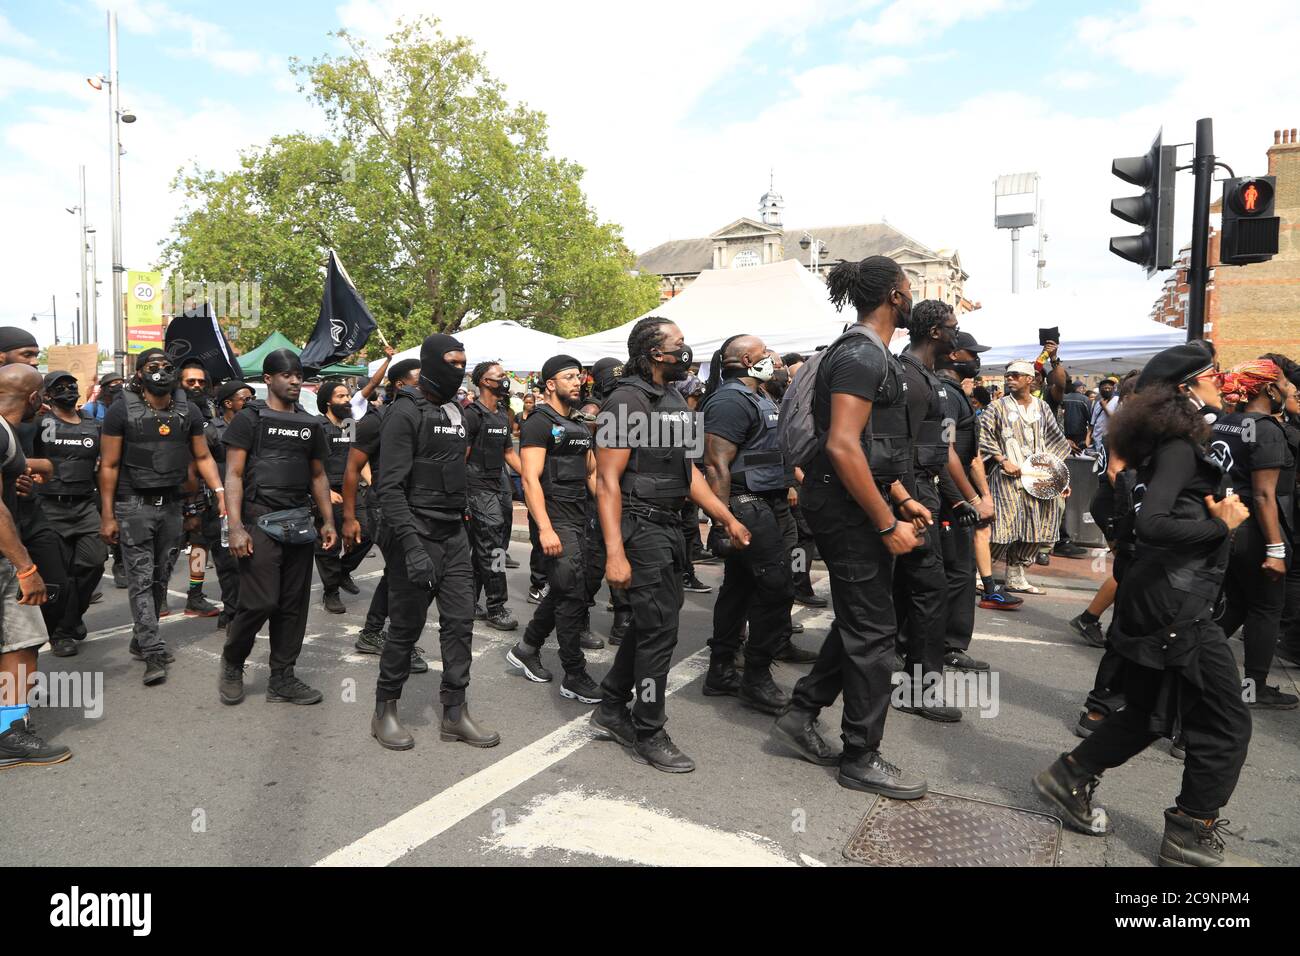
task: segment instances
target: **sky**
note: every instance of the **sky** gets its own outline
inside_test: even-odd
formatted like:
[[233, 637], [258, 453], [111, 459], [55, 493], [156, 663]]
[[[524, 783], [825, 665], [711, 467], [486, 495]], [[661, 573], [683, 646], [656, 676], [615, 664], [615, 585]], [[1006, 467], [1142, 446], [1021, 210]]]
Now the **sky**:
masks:
[[[440, 16], [444, 32], [472, 38], [511, 97], [547, 114], [553, 151], [585, 167], [584, 189], [600, 218], [620, 224], [630, 247], [641, 252], [665, 240], [707, 235], [742, 216], [755, 216], [771, 175], [785, 202], [785, 225], [797, 228], [886, 221], [932, 248], [958, 250], [973, 299], [993, 304], [1010, 289], [1010, 239], [993, 227], [993, 180], [1001, 173], [1038, 172], [1046, 233], [1046, 281], [1144, 320], [1161, 282], [1108, 252], [1108, 238], [1136, 230], [1109, 214], [1109, 199], [1137, 191], [1109, 175], [1113, 157], [1142, 154], [1162, 127], [1166, 144], [1191, 142], [1198, 117], [1214, 118], [1217, 154], [1240, 174], [1264, 173], [1273, 130], [1300, 125], [1300, 5], [1282, 0], [1226, 4], [1196, 0], [839, 0], [716, 2], [663, 0], [651, 6], [608, 0], [544, 5], [520, 2], [430, 3], [417, 0], [275, 1], [122, 0], [118, 3], [121, 100], [139, 119], [122, 130], [123, 261], [126, 268], [151, 268], [180, 208], [171, 184], [181, 168], [231, 169], [242, 151], [287, 131], [326, 132], [325, 118], [298, 90], [289, 62], [340, 52], [339, 27], [380, 43], [400, 17], [426, 12]], [[56, 297], [61, 337], [69, 336], [79, 288], [77, 234], [78, 166], [86, 165], [88, 222], [97, 230], [101, 342], [110, 337], [109, 105], [84, 79], [107, 71], [106, 1], [96, 0], [0, 1], [0, 260], [8, 273], [0, 324], [29, 327], [43, 344], [52, 341], [51, 296]], [[1190, 240], [1191, 173], [1179, 175], [1176, 244]], [[1036, 235], [1022, 236], [1021, 287], [1033, 286]], [[1229, 45], [1234, 15], [1253, 44]]]

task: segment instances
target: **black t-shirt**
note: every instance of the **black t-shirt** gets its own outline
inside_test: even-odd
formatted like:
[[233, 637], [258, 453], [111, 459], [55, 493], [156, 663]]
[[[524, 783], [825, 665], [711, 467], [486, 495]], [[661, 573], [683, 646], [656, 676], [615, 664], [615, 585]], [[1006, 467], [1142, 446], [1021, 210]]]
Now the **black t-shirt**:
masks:
[[761, 424], [753, 401], [732, 387], [718, 392], [709, 398], [704, 410], [704, 433], [715, 435], [741, 448], [755, 436]]
[[[258, 413], [252, 409], [246, 408], [237, 413], [225, 430], [223, 438], [227, 447], [241, 449], [250, 452], [244, 468], [245, 489], [253, 469], [254, 461], [251, 453], [255, 442], [258, 426]], [[259, 485], [256, 498], [257, 503], [277, 510], [301, 507], [312, 503], [310, 485], [300, 490], [263, 487]], [[309, 460], [325, 461], [329, 453], [329, 445], [320, 419], [313, 416], [304, 416], [303, 427], [310, 428], [311, 434], [306, 444]], [[245, 493], [245, 503], [249, 499]]]
[[[123, 438], [123, 462], [125, 461], [126, 434], [128, 423], [127, 405], [124, 397], [119, 396], [108, 409], [103, 420], [103, 435]], [[179, 428], [189, 437], [203, 435], [205, 421], [200, 410], [187, 400], [183, 419], [173, 422], [173, 427]], [[119, 467], [116, 495], [130, 494], [131, 488], [129, 471], [124, 463]], [[160, 416], [177, 416], [176, 411], [170, 412], [158, 412]]]
[[373, 411], [363, 417], [356, 425], [355, 440], [353, 444], [353, 448], [366, 454], [371, 471], [371, 486], [377, 486], [378, 482], [380, 454], [380, 436], [383, 417], [382, 411]]
[[[1284, 431], [1276, 421], [1265, 416], [1243, 413], [1233, 413], [1219, 418], [1213, 425], [1211, 455], [1221, 462], [1227, 475], [1227, 485], [1244, 500], [1253, 498], [1252, 472], [1269, 469], [1284, 469], [1289, 455]], [[1278, 493], [1284, 494], [1289, 490], [1278, 487]]]
[[[4, 503], [17, 522], [18, 498], [15, 483], [19, 476], [25, 473], [27, 466], [27, 459], [20, 442], [13, 449], [13, 458], [0, 469], [0, 480], [2, 480], [2, 494]], [[10, 431], [14, 426], [5, 427], [0, 424], [0, 461], [4, 461], [10, 454], [11, 448]]]
[[[520, 430], [520, 448], [539, 447], [547, 450], [548, 455], [552, 452], [556, 438], [553, 430], [562, 426], [553, 425], [547, 414], [534, 413], [524, 422]], [[548, 498], [545, 503], [548, 516], [554, 521], [558, 517], [564, 517], [580, 521], [585, 517], [586, 501], [572, 501]]]

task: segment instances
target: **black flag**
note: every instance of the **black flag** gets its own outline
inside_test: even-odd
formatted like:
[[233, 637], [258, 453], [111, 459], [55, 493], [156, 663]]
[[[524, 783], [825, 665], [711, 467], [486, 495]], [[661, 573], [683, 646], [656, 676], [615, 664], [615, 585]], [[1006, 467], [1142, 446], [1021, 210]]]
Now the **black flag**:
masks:
[[326, 280], [319, 318], [311, 337], [304, 347], [301, 356], [302, 365], [309, 370], [317, 370], [338, 362], [363, 348], [377, 325], [335, 253], [330, 250]]
[[177, 365], [189, 358], [197, 358], [203, 362], [210, 383], [214, 385], [242, 377], [233, 351], [209, 304], [205, 302], [199, 307], [187, 310], [169, 323], [165, 331], [164, 349], [171, 360]]

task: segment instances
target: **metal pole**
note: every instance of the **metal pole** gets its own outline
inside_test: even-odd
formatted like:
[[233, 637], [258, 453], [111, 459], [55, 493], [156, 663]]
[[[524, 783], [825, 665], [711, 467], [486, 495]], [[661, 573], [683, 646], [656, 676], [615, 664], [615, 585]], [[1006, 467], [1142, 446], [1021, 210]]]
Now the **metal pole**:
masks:
[[79, 166], [80, 196], [80, 227], [78, 236], [79, 240], [80, 274], [80, 312], [78, 324], [81, 343], [90, 342], [87, 325], [87, 317], [89, 313], [89, 301], [87, 297], [86, 193], [85, 182], [85, 164]]
[[120, 128], [119, 123], [120, 91], [119, 87], [116, 13], [108, 11], [109, 50], [110, 110], [110, 177], [112, 234], [112, 311], [115, 335], [115, 369], [118, 374], [125, 375], [126, 337], [126, 323], [123, 305], [123, 276], [121, 230], [120, 160]]
[[1187, 328], [1188, 341], [1203, 338], [1209, 273], [1208, 264], [1208, 251], [1210, 198], [1215, 162], [1212, 119], [1204, 118], [1197, 121], [1195, 155], [1193, 162], [1194, 184], [1193, 219], [1190, 268], [1188, 273], [1189, 301]]
[[91, 317], [91, 325], [94, 335], [93, 340], [97, 342], [99, 336], [98, 313], [98, 299], [99, 295], [97, 273], [97, 234], [92, 230], [89, 235], [91, 252], [91, 301], [90, 305]]
[[54, 329], [54, 345], [59, 345], [57, 318], [57, 307], [55, 295], [52, 295], [52, 318]]
[[1019, 290], [1019, 254], [1020, 228], [1012, 228], [1011, 233], [1012, 261], [1012, 294], [1018, 294]]
[[1048, 238], [1045, 231], [1045, 200], [1039, 202], [1038, 225], [1037, 273], [1036, 282], [1036, 288], [1040, 290], [1046, 288], [1045, 275], [1046, 258], [1045, 247]]

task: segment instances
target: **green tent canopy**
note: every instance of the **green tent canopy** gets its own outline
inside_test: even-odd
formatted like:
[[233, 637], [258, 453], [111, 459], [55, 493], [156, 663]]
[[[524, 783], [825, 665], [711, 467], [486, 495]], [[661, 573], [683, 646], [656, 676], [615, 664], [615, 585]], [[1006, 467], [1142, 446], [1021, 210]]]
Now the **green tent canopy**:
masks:
[[[262, 373], [262, 366], [266, 356], [271, 352], [281, 349], [288, 349], [300, 354], [301, 349], [280, 332], [276, 331], [257, 347], [237, 357], [243, 375], [251, 380], [259, 379]], [[366, 365], [334, 364], [320, 370], [321, 376], [368, 376]]]

